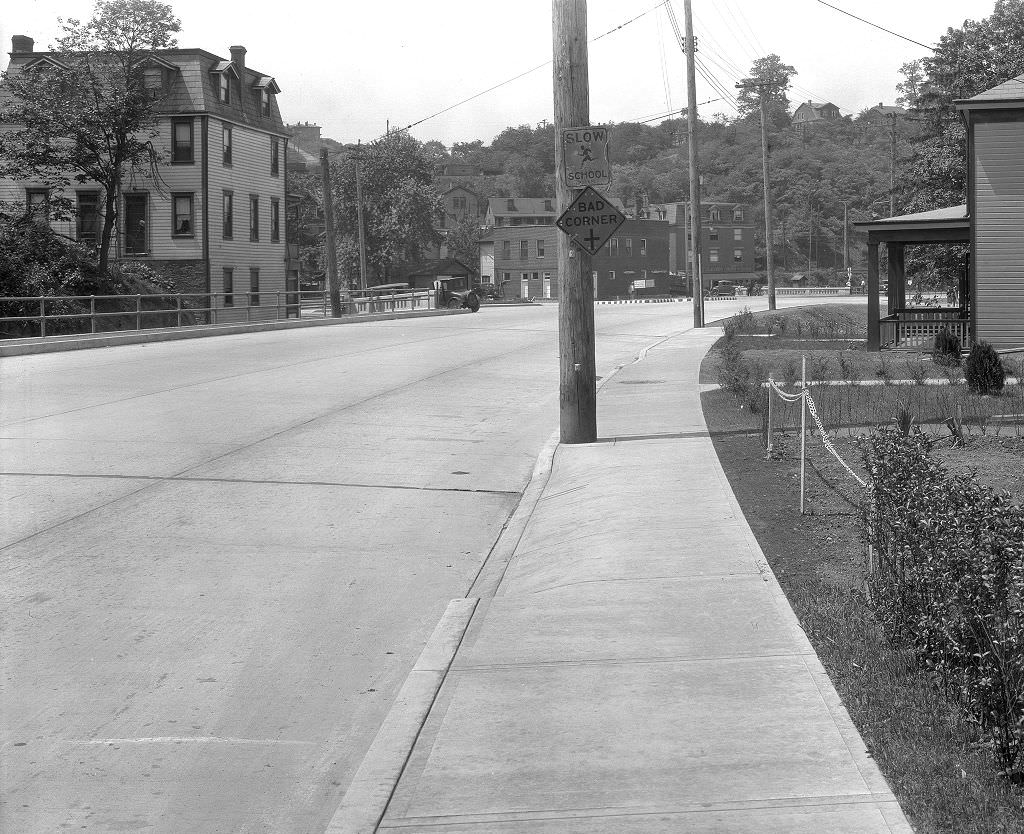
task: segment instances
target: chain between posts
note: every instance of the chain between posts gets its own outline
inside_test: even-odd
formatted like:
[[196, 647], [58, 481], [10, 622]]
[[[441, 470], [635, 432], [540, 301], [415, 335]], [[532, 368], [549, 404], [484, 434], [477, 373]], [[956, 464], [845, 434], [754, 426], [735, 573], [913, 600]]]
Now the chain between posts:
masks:
[[[816, 405], [807, 388], [803, 388], [799, 393], [794, 394], [787, 392], [779, 387], [771, 377], [766, 384], [769, 390], [769, 402], [773, 391], [785, 402], [794, 403], [805, 400], [807, 408], [819, 430], [823, 446], [828, 450], [861, 487], [865, 488], [869, 485], [858, 476], [841, 456], [829, 439], [825, 428], [820, 418]], [[768, 451], [771, 452], [771, 422], [769, 418], [769, 430]]]

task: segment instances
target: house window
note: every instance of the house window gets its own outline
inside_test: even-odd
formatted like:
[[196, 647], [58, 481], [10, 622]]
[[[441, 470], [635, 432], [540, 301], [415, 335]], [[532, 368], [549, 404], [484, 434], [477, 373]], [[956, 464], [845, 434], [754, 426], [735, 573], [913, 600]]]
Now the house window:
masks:
[[507, 211], [516, 211], [514, 199], [508, 197], [507, 202]]
[[124, 254], [148, 254], [147, 220], [148, 216], [148, 198], [146, 193], [138, 193], [134, 194], [126, 194], [124, 198]]
[[734, 241], [743, 241], [743, 229], [738, 228], [733, 229]]
[[223, 194], [223, 239], [233, 239], [233, 193], [226, 190]]
[[280, 242], [280, 207], [279, 200], [271, 198], [270, 210], [271, 242], [276, 243]]
[[614, 270], [612, 270], [608, 272], [609, 278], [609, 282], [614, 282], [616, 274]]
[[743, 222], [744, 216], [743, 210], [741, 208], [737, 208], [733, 210], [733, 222]]
[[193, 199], [194, 195], [190, 193], [184, 194], [172, 194], [173, 214], [173, 236], [194, 237]]
[[547, 212], [554, 212], [555, 210], [551, 199], [544, 199], [544, 210]]
[[640, 239], [640, 257], [647, 257], [647, 243], [646, 239]]
[[279, 176], [279, 152], [280, 146], [279, 139], [275, 138], [271, 138], [271, 159], [270, 172], [272, 176]]
[[712, 208], [709, 213], [709, 219], [714, 222], [721, 222], [721, 214], [720, 209], [716, 208]]
[[625, 253], [626, 257], [632, 257], [632, 238], [625, 238]]
[[712, 241], [719, 241], [719, 234], [718, 229], [712, 228], [709, 231], [709, 239]]
[[510, 248], [511, 244], [510, 240], [506, 239], [502, 241], [502, 259], [507, 260], [511, 258]]
[[99, 241], [99, 193], [94, 191], [77, 192], [76, 232], [76, 236], [79, 241], [94, 245]]
[[734, 249], [733, 254], [733, 258], [734, 262], [739, 263], [743, 263], [743, 249]]
[[223, 139], [222, 143], [223, 153], [223, 164], [229, 167], [232, 163], [233, 133], [231, 125], [224, 124], [223, 127]]
[[148, 67], [143, 70], [143, 86], [148, 96], [153, 99], [157, 99], [162, 95], [164, 82], [164, 70], [158, 67]]
[[609, 249], [609, 254], [612, 258], [618, 256], [619, 242], [618, 238], [610, 238]]
[[545, 239], [539, 239], [536, 241], [537, 251], [537, 257], [541, 258], [545, 257]]
[[528, 240], [521, 240], [520, 245], [520, 259], [527, 259], [529, 247]]
[[250, 288], [249, 302], [251, 306], [260, 306], [259, 268], [249, 268]]
[[719, 248], [709, 248], [709, 263], [719, 263]]
[[173, 119], [172, 124], [172, 163], [192, 163], [194, 159], [194, 144], [193, 119]]
[[219, 76], [219, 95], [221, 103], [230, 104], [230, 75], [226, 72], [221, 72]]
[[223, 281], [224, 307], [230, 307], [234, 306], [233, 272], [233, 268], [223, 268]]
[[250, 195], [250, 242], [259, 242], [259, 197], [255, 195]]
[[260, 93], [261, 97], [261, 112], [263, 116], [271, 116], [271, 102], [270, 91], [266, 88], [262, 88]]
[[26, 189], [26, 208], [29, 215], [43, 221], [47, 220], [49, 216], [49, 189]]
[[457, 214], [466, 212], [467, 204], [466, 206], [467, 198], [463, 196], [455, 196], [453, 199], [453, 211]]

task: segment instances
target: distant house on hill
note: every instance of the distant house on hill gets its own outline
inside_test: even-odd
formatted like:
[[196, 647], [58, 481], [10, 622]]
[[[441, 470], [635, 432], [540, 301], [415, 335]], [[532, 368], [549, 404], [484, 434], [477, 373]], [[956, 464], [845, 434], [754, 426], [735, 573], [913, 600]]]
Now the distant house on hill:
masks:
[[797, 107], [791, 119], [791, 124], [796, 127], [816, 123], [837, 121], [842, 117], [839, 108], [831, 102], [815, 102], [808, 100]]
[[870, 108], [860, 115], [858, 121], [880, 126], [888, 124], [891, 117], [898, 117], [907, 115], [907, 109], [897, 105], [886, 105], [881, 103]]

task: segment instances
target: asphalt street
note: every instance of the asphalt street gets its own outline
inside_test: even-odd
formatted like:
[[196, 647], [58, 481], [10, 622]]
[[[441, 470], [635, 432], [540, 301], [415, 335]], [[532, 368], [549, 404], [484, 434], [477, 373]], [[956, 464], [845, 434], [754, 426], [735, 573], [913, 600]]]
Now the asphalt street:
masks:
[[[264, 333], [9, 358], [0, 364], [0, 588], [3, 709], [0, 715], [0, 831], [319, 832], [325, 829], [369, 744], [449, 600], [467, 594], [528, 481], [538, 452], [558, 424], [557, 307], [484, 308], [479, 314]], [[682, 303], [597, 307], [597, 373], [604, 376], [654, 342], [691, 326], [691, 307]], [[765, 303], [756, 299], [709, 304], [709, 318]]]

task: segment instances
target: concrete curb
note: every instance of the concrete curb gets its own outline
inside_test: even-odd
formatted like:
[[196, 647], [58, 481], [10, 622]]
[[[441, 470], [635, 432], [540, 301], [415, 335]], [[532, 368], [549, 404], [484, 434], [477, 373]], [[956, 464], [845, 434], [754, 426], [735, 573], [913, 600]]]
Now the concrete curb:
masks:
[[373, 834], [381, 820], [422, 727], [478, 604], [476, 597], [452, 600], [428, 641], [353, 777], [342, 801], [326, 829], [326, 834]]
[[631, 299], [609, 300], [596, 300], [594, 304], [599, 305], [632, 304], [667, 303], [684, 303], [690, 301], [690, 299], [684, 298], [652, 298], [648, 299]]
[[[547, 484], [560, 441], [560, 431], [555, 430], [539, 452], [529, 481], [516, 507], [500, 532], [465, 599], [451, 601], [359, 766], [325, 834], [374, 834], [385, 813], [424, 724], [481, 599], [494, 597]], [[628, 365], [643, 360], [649, 351], [687, 331], [683, 330], [667, 335], [644, 347]], [[598, 392], [627, 365], [617, 366], [598, 383]]]
[[130, 344], [141, 344], [268, 331], [285, 330], [440, 316], [469, 314], [468, 310], [452, 310], [445, 309], [402, 313], [374, 314], [336, 319], [325, 319], [282, 321], [216, 325], [97, 334], [79, 334], [0, 341], [0, 357], [5, 357], [107, 347]]

